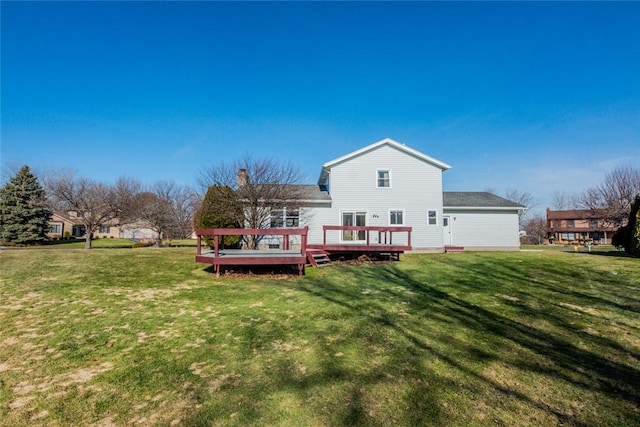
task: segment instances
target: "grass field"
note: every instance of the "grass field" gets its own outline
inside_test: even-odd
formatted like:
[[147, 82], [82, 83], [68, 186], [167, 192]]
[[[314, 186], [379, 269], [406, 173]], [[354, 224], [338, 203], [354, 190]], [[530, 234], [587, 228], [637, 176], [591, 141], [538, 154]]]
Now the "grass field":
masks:
[[591, 253], [538, 252], [407, 255], [398, 263], [343, 265], [308, 270], [307, 276], [230, 276], [217, 279], [194, 260], [193, 248], [84, 250], [80, 251], [22, 250], [0, 252], [0, 424], [7, 426], [60, 425], [225, 425], [320, 426], [324, 425], [479, 426], [640, 426], [640, 261], [614, 252]]

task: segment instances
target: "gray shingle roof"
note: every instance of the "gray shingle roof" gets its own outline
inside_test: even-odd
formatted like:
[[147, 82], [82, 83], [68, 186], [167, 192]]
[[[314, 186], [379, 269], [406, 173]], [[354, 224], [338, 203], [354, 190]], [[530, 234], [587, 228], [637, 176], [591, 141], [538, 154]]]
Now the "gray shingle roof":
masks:
[[318, 185], [296, 185], [297, 189], [301, 195], [303, 200], [322, 201], [330, 201], [332, 200], [326, 188]]
[[450, 207], [483, 208], [524, 208], [526, 207], [488, 192], [443, 192], [443, 205], [445, 208]]

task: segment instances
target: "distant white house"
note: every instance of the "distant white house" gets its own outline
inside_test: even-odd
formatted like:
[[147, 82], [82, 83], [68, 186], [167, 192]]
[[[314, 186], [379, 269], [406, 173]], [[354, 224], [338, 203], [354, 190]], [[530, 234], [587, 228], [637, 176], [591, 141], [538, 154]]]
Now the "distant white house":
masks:
[[[519, 248], [519, 216], [526, 207], [487, 192], [442, 192], [442, 173], [452, 167], [447, 164], [398, 142], [387, 138], [323, 164], [317, 184], [302, 187], [305, 194], [300, 210], [288, 212], [284, 210], [274, 211], [275, 224], [286, 226], [309, 226], [308, 244], [322, 244], [324, 238], [323, 225], [357, 226], [412, 226], [411, 245], [414, 251], [443, 251], [446, 246], [463, 246], [467, 249], [514, 250]], [[338, 244], [356, 243], [364, 239], [364, 233], [338, 233], [326, 236]], [[395, 235], [393, 239], [408, 239], [406, 235]], [[371, 243], [375, 244], [378, 237], [374, 232]]]

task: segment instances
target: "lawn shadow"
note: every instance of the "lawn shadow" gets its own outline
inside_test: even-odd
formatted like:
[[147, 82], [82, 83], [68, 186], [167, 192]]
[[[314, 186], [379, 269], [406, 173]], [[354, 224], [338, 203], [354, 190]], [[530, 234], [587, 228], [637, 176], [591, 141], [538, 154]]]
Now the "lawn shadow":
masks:
[[[484, 342], [479, 342], [477, 346], [460, 344], [454, 353], [463, 353], [468, 360], [487, 359], [498, 359], [520, 370], [561, 380], [588, 391], [604, 393], [615, 399], [622, 399], [636, 406], [640, 405], [640, 370], [607, 357], [608, 350], [624, 354], [638, 362], [638, 354], [606, 338], [595, 336], [580, 336], [581, 340], [589, 341], [593, 344], [587, 347], [605, 349], [597, 353], [577, 346], [572, 340], [538, 329], [439, 289], [426, 280], [423, 273], [402, 269], [398, 265], [387, 264], [382, 266], [369, 266], [347, 269], [340, 273], [354, 277], [350, 283], [382, 283], [378, 289], [385, 297], [408, 301], [411, 310], [454, 328], [465, 328], [475, 335], [489, 339], [491, 348], [488, 352]], [[580, 416], [548, 405], [535, 396], [531, 396], [502, 384], [473, 368], [467, 360], [429, 344], [429, 339], [436, 340], [443, 337], [425, 335], [420, 322], [408, 322], [381, 302], [361, 304], [362, 287], [340, 285], [326, 277], [303, 286], [302, 290], [348, 310], [357, 318], [363, 318], [404, 338], [414, 349], [418, 357], [434, 357], [446, 362], [451, 368], [487, 385], [499, 392], [508, 395], [557, 418], [561, 423], [581, 426], [586, 424]], [[526, 285], [531, 280], [518, 270], [490, 269], [485, 268], [472, 274], [475, 287], [511, 281]], [[574, 334], [575, 330], [564, 318], [551, 316], [547, 310], [539, 312], [528, 307], [524, 309], [529, 317], [550, 320], [557, 327]], [[525, 349], [522, 357], [505, 356], [498, 350], [507, 343]], [[623, 414], [631, 423], [640, 421], [639, 414]], [[459, 279], [463, 283], [470, 276], [467, 270]], [[536, 358], [525, 358], [526, 351], [536, 354]], [[620, 309], [632, 309], [629, 305]]]

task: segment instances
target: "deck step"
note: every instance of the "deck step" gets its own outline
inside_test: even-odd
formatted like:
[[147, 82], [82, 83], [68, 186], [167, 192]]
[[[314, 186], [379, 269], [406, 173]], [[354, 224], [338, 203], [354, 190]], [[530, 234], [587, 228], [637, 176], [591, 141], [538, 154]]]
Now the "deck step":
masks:
[[307, 259], [309, 262], [309, 264], [315, 267], [322, 267], [326, 266], [331, 265], [331, 261], [329, 257], [327, 252], [316, 250], [311, 251], [307, 251]]
[[463, 253], [464, 251], [464, 247], [462, 246], [457, 246], [445, 245], [445, 247], [444, 248], [446, 253]]

